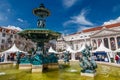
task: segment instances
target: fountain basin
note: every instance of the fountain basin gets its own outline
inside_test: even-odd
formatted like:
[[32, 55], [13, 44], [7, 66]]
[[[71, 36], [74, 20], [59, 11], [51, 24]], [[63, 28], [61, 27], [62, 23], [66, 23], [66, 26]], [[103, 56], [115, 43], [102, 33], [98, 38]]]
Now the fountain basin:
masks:
[[[18, 70], [17, 66], [15, 67], [12, 66], [12, 68], [10, 64], [8, 69], [8, 67], [6, 67], [1, 69], [0, 67], [0, 72], [2, 72], [6, 73], [5, 75], [1, 75], [0, 78], [0, 80], [119, 80], [120, 74], [120, 67], [113, 66], [101, 64], [98, 63], [97, 74], [94, 78], [86, 76], [81, 76], [80, 73], [80, 68], [79, 63], [76, 63], [76, 64], [65, 67], [64, 68], [65, 64], [61, 63], [63, 64], [60, 64], [58, 65], [62, 67], [58, 69], [48, 69], [48, 70], [43, 72], [42, 74], [40, 73], [31, 73], [31, 71], [27, 70], [29, 71]], [[71, 70], [77, 70], [75, 71], [71, 72], [73, 71]]]

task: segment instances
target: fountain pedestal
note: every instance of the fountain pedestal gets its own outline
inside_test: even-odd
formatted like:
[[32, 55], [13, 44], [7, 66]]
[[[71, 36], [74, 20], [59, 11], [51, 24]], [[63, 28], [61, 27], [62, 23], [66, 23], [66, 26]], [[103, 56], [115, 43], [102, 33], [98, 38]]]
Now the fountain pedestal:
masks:
[[96, 76], [96, 73], [82, 73], [81, 71], [81, 76], [83, 76], [94, 77]]
[[32, 65], [32, 73], [42, 73], [43, 69], [43, 65]]
[[59, 67], [58, 63], [49, 63], [48, 65], [48, 69], [58, 69]]
[[19, 64], [19, 70], [30, 70], [32, 66], [31, 64]]
[[70, 65], [74, 65], [79, 63], [79, 60], [70, 60]]

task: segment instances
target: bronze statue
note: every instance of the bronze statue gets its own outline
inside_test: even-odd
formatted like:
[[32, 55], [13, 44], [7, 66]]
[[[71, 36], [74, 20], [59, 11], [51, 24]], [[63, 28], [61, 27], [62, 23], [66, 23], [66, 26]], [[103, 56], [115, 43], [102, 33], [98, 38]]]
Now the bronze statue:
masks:
[[95, 70], [97, 67], [97, 65], [94, 59], [91, 58], [90, 51], [92, 48], [86, 45], [86, 48], [80, 53], [82, 53], [82, 57], [80, 59], [80, 65], [82, 68], [81, 72], [86, 73], [95, 73], [97, 71]]

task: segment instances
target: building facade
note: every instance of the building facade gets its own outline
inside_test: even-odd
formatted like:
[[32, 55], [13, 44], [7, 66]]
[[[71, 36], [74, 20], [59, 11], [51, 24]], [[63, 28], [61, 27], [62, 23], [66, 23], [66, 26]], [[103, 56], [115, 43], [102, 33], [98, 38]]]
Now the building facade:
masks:
[[13, 44], [17, 44], [16, 45], [19, 49], [24, 51], [28, 51], [32, 48], [36, 46], [34, 44], [31, 40], [27, 39], [21, 37], [17, 34], [19, 31], [15, 29], [9, 29], [2, 27], [0, 27], [0, 52], [8, 49], [11, 47], [12, 47]]
[[63, 36], [63, 38], [57, 40], [57, 44], [55, 45], [60, 45], [56, 48], [59, 52], [59, 50], [63, 50], [66, 49], [67, 45], [72, 46], [70, 47], [74, 50], [77, 50], [81, 48], [81, 47], [84, 43], [88, 43], [87, 44], [92, 46], [93, 50], [97, 49], [100, 45], [101, 41], [105, 46], [106, 47], [112, 50], [116, 50], [116, 49], [120, 48], [120, 23], [116, 23], [114, 24], [106, 25], [93, 28], [83, 30], [79, 32], [65, 36]]

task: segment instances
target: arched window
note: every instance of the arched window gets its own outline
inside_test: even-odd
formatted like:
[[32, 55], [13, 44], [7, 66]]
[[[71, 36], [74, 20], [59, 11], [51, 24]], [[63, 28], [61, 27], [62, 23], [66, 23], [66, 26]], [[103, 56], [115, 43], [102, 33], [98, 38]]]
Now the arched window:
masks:
[[102, 39], [98, 39], [98, 47], [99, 47], [102, 41]]
[[115, 41], [114, 37], [111, 37], [110, 39], [111, 49], [114, 50], [116, 49]]
[[95, 39], [93, 39], [92, 42], [93, 50], [97, 49], [97, 43]]
[[117, 38], [117, 43], [119, 49], [120, 47], [120, 36], [118, 37]]
[[108, 39], [109, 38], [104, 38], [104, 43], [105, 47], [109, 48]]

